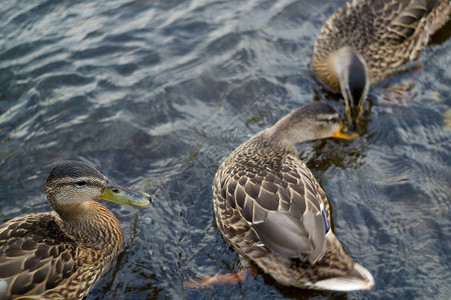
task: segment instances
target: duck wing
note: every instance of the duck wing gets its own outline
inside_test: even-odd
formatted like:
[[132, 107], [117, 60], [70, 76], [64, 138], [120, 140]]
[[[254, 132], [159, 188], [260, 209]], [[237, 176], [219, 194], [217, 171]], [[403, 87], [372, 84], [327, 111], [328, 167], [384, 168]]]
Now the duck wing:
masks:
[[307, 167], [296, 157], [287, 157], [277, 172], [269, 169], [241, 169], [228, 179], [224, 187], [226, 191], [225, 195], [228, 205], [246, 221], [256, 233], [261, 243], [274, 253], [291, 258], [308, 259], [312, 264], [323, 256], [327, 246], [325, 235], [328, 228], [325, 210], [328, 206], [326, 196]]
[[6, 290], [2, 292], [11, 297], [21, 295], [40, 294], [59, 285], [63, 281], [72, 276], [79, 266], [80, 263], [75, 259], [79, 254], [74, 242], [62, 232], [61, 228], [58, 226], [52, 213], [41, 213], [39, 214], [31, 214], [18, 217], [0, 226], [0, 281], [7, 281]]

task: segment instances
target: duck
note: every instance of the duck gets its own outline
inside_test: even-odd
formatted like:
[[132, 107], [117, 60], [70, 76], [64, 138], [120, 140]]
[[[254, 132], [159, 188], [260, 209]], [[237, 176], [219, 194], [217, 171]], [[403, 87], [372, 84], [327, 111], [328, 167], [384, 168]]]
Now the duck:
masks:
[[314, 44], [312, 59], [313, 71], [320, 80], [333, 91], [342, 93], [346, 107], [345, 112], [346, 118], [349, 122], [355, 125], [362, 113], [364, 104], [370, 86], [376, 84], [392, 74], [403, 65], [417, 59], [426, 47], [431, 36], [446, 23], [451, 12], [451, 4], [449, 0], [351, 0], [329, 17], [321, 29]]
[[96, 200], [105, 200], [127, 205], [142, 207], [150, 204], [152, 198], [145, 193], [119, 187], [88, 163], [81, 161], [65, 161], [57, 164], [49, 173], [45, 186], [46, 196], [54, 211], [30, 213], [13, 218], [0, 226], [0, 299], [83, 299], [94, 284], [109, 267], [120, 250], [123, 242], [123, 232], [119, 222], [112, 212]]
[[345, 291], [371, 289], [374, 284], [374, 279], [368, 270], [356, 263], [346, 252], [331, 228], [331, 215], [330, 206], [325, 193], [306, 165], [298, 156], [295, 144], [317, 139], [332, 137], [352, 140], [356, 136], [345, 133], [337, 111], [327, 103], [313, 102], [300, 107], [282, 118], [273, 126], [261, 131], [239, 146], [227, 157], [217, 170], [212, 184], [214, 209], [216, 223], [225, 241], [244, 258], [251, 261], [281, 284], [306, 289]]

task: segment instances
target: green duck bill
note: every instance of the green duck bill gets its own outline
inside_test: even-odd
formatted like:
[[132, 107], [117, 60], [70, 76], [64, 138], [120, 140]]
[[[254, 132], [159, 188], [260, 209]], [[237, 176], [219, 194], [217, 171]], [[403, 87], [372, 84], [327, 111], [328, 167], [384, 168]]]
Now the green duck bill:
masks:
[[105, 188], [102, 196], [97, 199], [104, 200], [126, 205], [130, 206], [143, 207], [148, 206], [151, 202], [151, 197], [147, 193], [139, 191], [128, 189], [124, 189], [116, 185], [109, 183], [107, 187]]

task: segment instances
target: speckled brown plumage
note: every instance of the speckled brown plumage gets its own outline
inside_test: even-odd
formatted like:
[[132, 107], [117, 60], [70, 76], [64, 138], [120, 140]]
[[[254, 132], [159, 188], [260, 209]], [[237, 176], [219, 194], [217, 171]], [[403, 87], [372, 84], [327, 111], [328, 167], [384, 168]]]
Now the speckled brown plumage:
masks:
[[[294, 143], [312, 139], [329, 137], [340, 127], [337, 113], [328, 105], [321, 103], [313, 103], [304, 106], [288, 115], [271, 128], [262, 131], [241, 145], [222, 163], [217, 172], [213, 184], [213, 199], [217, 224], [225, 239], [236, 251], [256, 262], [259, 267], [283, 284], [304, 288], [312, 288], [325, 289], [317, 282], [333, 278], [346, 278], [354, 273], [355, 262], [346, 254], [338, 240], [330, 229], [331, 222], [329, 204], [325, 194], [306, 165], [299, 159]], [[369, 288], [373, 285], [371, 275], [367, 279], [358, 274], [359, 280], [369, 280], [364, 288]], [[340, 289], [333, 286], [329, 289]]]
[[395, 72], [399, 71], [399, 67], [418, 58], [420, 54], [425, 48], [432, 34], [445, 24], [451, 11], [451, 3], [447, 0], [351, 0], [333, 14], [325, 23], [317, 37], [313, 51], [313, 68], [315, 73], [327, 86], [336, 91], [340, 91], [346, 105], [346, 118], [355, 125], [363, 110], [369, 87]]
[[[123, 232], [117, 219], [106, 207], [95, 201], [86, 199], [96, 199], [102, 196], [103, 191], [106, 187], [108, 179], [86, 163], [78, 162], [68, 162], [57, 167], [49, 176], [46, 187], [49, 200], [56, 212], [33, 213], [17, 217], [5, 223], [0, 226], [0, 299], [16, 298], [21, 299], [82, 299], [112, 261], [122, 246], [123, 240]], [[62, 197], [68, 195], [79, 196], [83, 200], [75, 200], [73, 205], [62, 206]], [[75, 166], [79, 171], [72, 171]], [[70, 194], [72, 190], [76, 190], [74, 194]], [[66, 192], [61, 190], [67, 188]]]
[[329, 58], [338, 49], [349, 46], [356, 50], [363, 58], [367, 65], [371, 82], [373, 84], [383, 79], [387, 72], [419, 57], [420, 52], [424, 50], [432, 34], [445, 24], [451, 11], [450, 0], [351, 0], [333, 14], [325, 23], [320, 32], [314, 45], [313, 60], [313, 68], [318, 77], [327, 85], [335, 90], [340, 91], [339, 78], [332, 69]]

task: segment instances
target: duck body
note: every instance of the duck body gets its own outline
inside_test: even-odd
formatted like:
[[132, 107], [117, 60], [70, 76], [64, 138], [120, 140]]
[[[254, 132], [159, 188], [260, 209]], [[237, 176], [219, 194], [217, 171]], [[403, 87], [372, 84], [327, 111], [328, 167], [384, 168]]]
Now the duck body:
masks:
[[[97, 229], [107, 236], [112, 237], [108, 244], [96, 242], [92, 237], [80, 236], [77, 232], [73, 232], [55, 212], [23, 215], [10, 221], [0, 227], [0, 255], [2, 259], [0, 273], [1, 280], [6, 280], [9, 286], [7, 296], [11, 297], [20, 298], [19, 294], [24, 295], [28, 298], [35, 294], [37, 298], [42, 297], [52, 299], [82, 299], [120, 250], [123, 242], [123, 233], [119, 223], [112, 213], [105, 214], [112, 222]], [[103, 205], [96, 203], [97, 209], [108, 211]], [[70, 283], [75, 288], [71, 290], [65, 285]]]
[[[428, 43], [431, 35], [443, 26], [448, 19], [451, 12], [450, 0], [351, 0], [333, 14], [325, 23], [317, 37], [313, 52], [313, 67], [314, 71], [321, 81], [335, 91], [341, 91], [349, 109], [362, 106], [367, 94], [368, 86], [376, 83], [382, 80], [394, 70], [407, 63], [417, 59]], [[360, 113], [355, 108], [351, 118], [357, 119]]]
[[[121, 249], [123, 241], [123, 232], [119, 222], [112, 212], [103, 205], [88, 198], [108, 200], [102, 196], [103, 192], [108, 189], [107, 185], [108, 179], [87, 164], [79, 162], [71, 162], [63, 167], [70, 170], [72, 163], [81, 168], [80, 174], [73, 172], [67, 173], [74, 176], [70, 178], [60, 173], [54, 178], [50, 178], [54, 172], [49, 175], [47, 186], [47, 195], [55, 211], [29, 214], [19, 216], [5, 223], [0, 226], [0, 299], [82, 299], [96, 281], [109, 266]], [[71, 195], [71, 191], [83, 198], [81, 202], [70, 200], [64, 205], [61, 197]], [[148, 204], [149, 196], [142, 193], [142, 206]], [[85, 170], [92, 171], [92, 174], [86, 173]], [[116, 186], [115, 191], [121, 193]]]
[[[271, 128], [262, 131], [240, 146], [222, 163], [217, 172], [213, 184], [213, 197], [216, 221], [224, 238], [236, 251], [255, 262], [262, 270], [269, 274], [280, 283], [301, 288], [307, 288], [337, 290], [369, 289], [374, 283], [370, 273], [356, 263], [347, 255], [339, 241], [331, 230], [331, 220], [329, 204], [326, 195], [308, 168], [299, 158], [293, 140], [307, 140], [329, 136], [338, 129], [338, 125], [328, 134], [313, 134], [299, 130], [301, 136], [293, 139], [292, 135], [295, 131], [288, 127], [296, 128], [297, 119], [323, 111], [327, 117], [332, 115], [325, 126], [336, 126], [338, 115], [326, 104], [314, 103], [300, 108], [284, 118]], [[320, 125], [311, 127], [314, 132]], [[301, 120], [301, 124], [309, 121]]]

